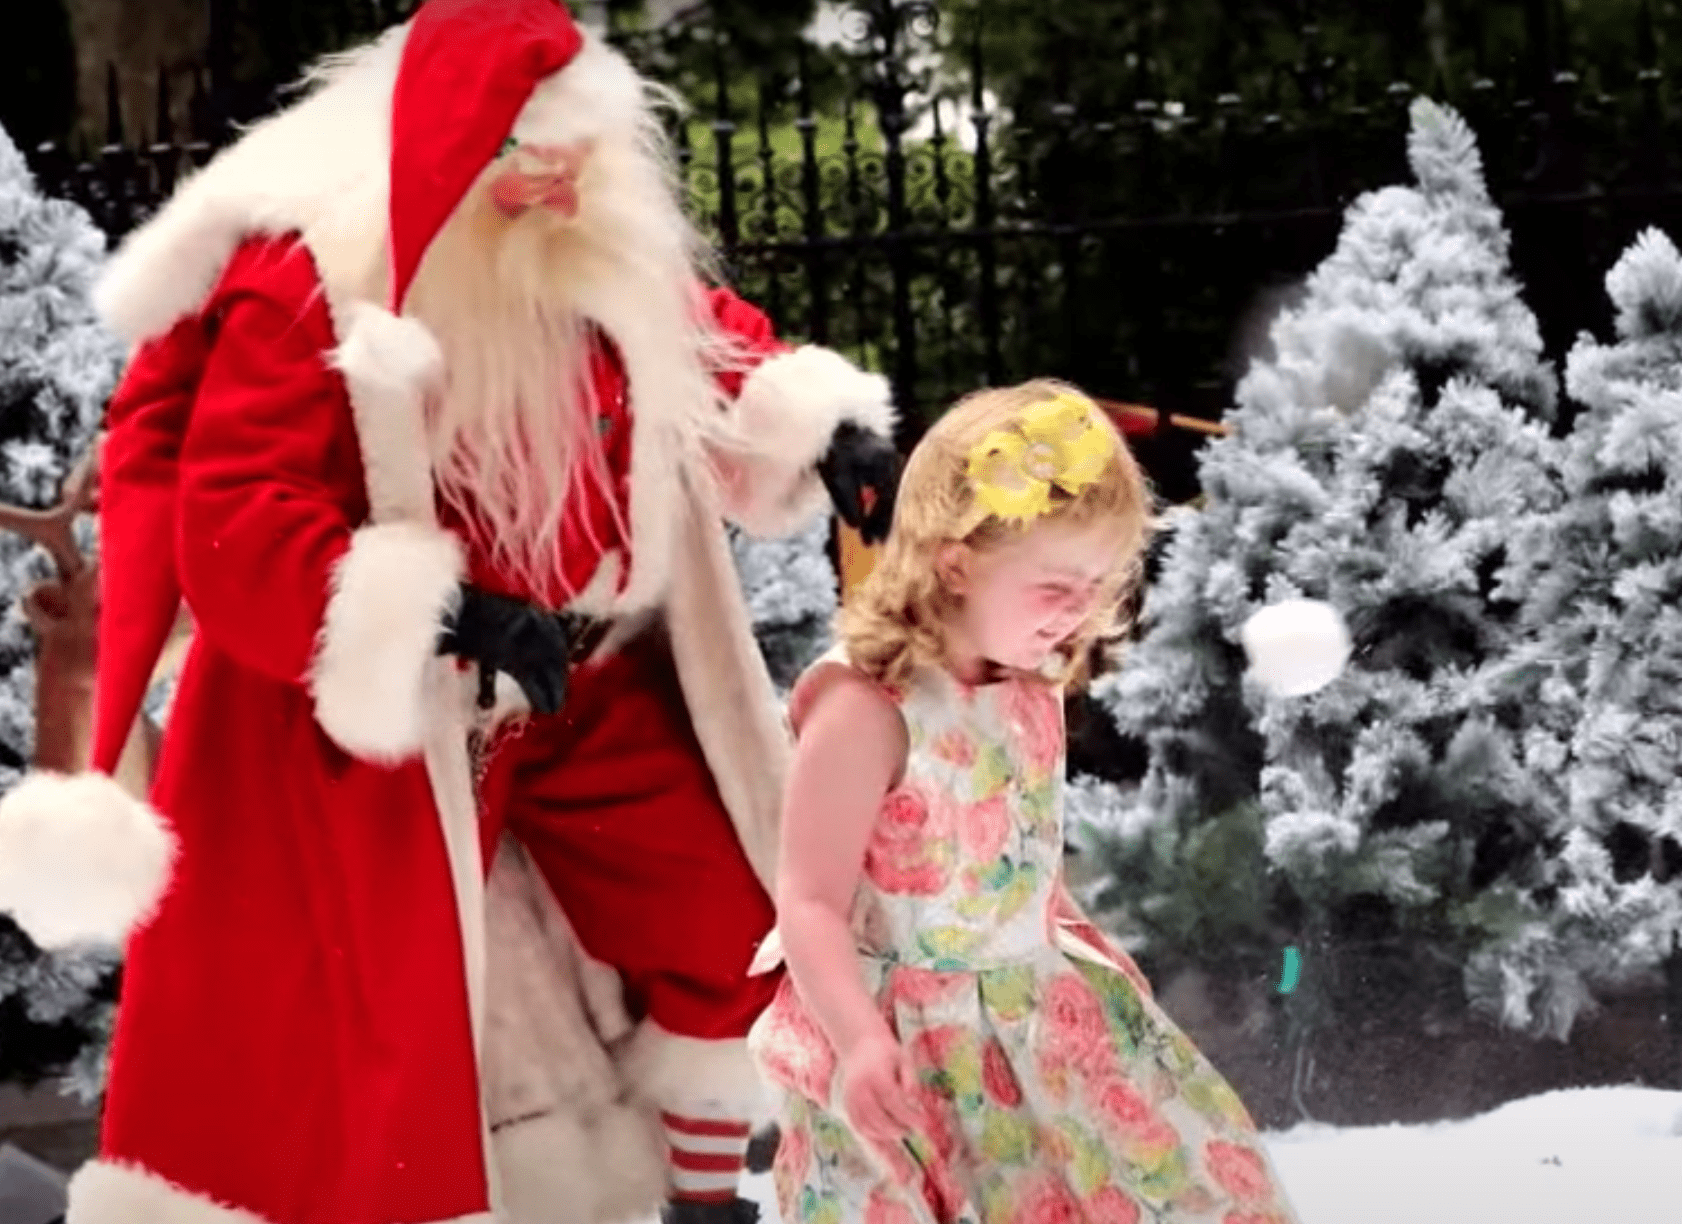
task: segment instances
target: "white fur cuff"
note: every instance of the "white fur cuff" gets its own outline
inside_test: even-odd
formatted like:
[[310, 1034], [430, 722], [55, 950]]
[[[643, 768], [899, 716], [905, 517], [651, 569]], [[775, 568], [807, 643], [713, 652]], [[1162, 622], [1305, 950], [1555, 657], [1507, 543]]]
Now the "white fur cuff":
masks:
[[336, 570], [317, 657], [309, 681], [321, 727], [346, 751], [369, 760], [394, 762], [416, 754], [421, 747], [425, 723], [425, 679], [445, 617], [455, 604], [465, 567], [461, 544], [446, 531], [410, 523], [390, 523], [360, 528]]
[[735, 478], [725, 493], [725, 511], [752, 534], [776, 537], [799, 529], [827, 503], [823, 489], [812, 468], [826, 453], [838, 425], [848, 421], [890, 437], [895, 419], [888, 379], [861, 370], [832, 349], [809, 345], [765, 360], [746, 377], [736, 402], [735, 426], [750, 452], [735, 465]]
[[27, 777], [0, 801], [0, 905], [40, 946], [54, 948], [83, 943], [121, 944], [130, 930], [153, 912], [167, 885], [175, 852], [174, 837], [154, 809], [132, 797], [107, 775], [92, 773], [70, 776], [36, 772]]
[[[212, 1199], [175, 1184], [139, 1166], [96, 1158], [84, 1165], [69, 1181], [67, 1219], [80, 1224], [269, 1224], [264, 1218], [246, 1210], [221, 1204]], [[430, 1224], [496, 1224], [489, 1212], [430, 1222]]]
[[795, 467], [809, 467], [822, 457], [838, 424], [849, 420], [885, 435], [892, 433], [894, 419], [889, 382], [884, 376], [863, 371], [832, 349], [809, 345], [766, 359], [745, 378], [737, 403], [737, 424], [759, 452]]
[[621, 1067], [626, 1080], [638, 1097], [663, 1110], [695, 1117], [735, 1119], [757, 1123], [766, 1120], [772, 1101], [749, 1054], [746, 1039], [709, 1040], [680, 1036], [646, 1020], [632, 1037]]
[[66, 1217], [82, 1224], [134, 1224], [139, 1220], [151, 1224], [265, 1224], [261, 1218], [252, 1213], [223, 1205], [190, 1192], [138, 1166], [97, 1159], [86, 1163], [72, 1178], [68, 1187], [69, 1208]]

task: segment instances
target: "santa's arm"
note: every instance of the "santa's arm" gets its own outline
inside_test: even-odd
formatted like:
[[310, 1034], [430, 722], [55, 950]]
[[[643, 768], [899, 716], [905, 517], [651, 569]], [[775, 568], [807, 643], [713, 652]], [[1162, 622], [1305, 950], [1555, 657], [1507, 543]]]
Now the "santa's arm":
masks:
[[792, 347], [778, 340], [769, 318], [726, 288], [709, 290], [706, 301], [719, 330], [736, 350], [736, 368], [719, 373], [718, 380], [732, 403], [734, 434], [746, 445], [718, 449], [713, 456], [727, 516], [755, 535], [776, 536], [796, 531], [829, 503], [817, 465], [829, 453], [839, 428], [847, 423], [891, 440], [895, 417], [888, 380], [862, 370], [833, 350], [817, 345]]
[[456, 599], [464, 560], [454, 538], [430, 526], [401, 522], [368, 525], [363, 460], [344, 382], [329, 358], [334, 337], [322, 306], [269, 287], [272, 279], [285, 284], [284, 269], [223, 286], [219, 329], [184, 443], [181, 462], [179, 560], [183, 590], [205, 641], [245, 666], [279, 682], [307, 687], [323, 729], [348, 752], [371, 759], [397, 760], [416, 752], [420, 741], [425, 667], [434, 654], [441, 625]]

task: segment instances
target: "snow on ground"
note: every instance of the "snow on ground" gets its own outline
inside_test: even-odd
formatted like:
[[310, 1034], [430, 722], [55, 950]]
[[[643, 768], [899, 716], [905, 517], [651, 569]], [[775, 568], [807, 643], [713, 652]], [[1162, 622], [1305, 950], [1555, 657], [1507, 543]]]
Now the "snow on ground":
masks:
[[[1425, 1125], [1343, 1128], [1307, 1124], [1265, 1136], [1279, 1173], [1303, 1224], [1682, 1224], [1682, 1093], [1626, 1087], [1555, 1092], [1511, 1103], [1474, 1119]], [[764, 1206], [764, 1224], [780, 1224], [768, 1175], [748, 1179], [744, 1192]]]
[[1335, 1128], [1306, 1125], [1266, 1136], [1276, 1164], [1304, 1224], [1651, 1224], [1682, 1222], [1682, 1093], [1629, 1087], [1556, 1092], [1515, 1102], [1471, 1120], [1407, 1127]]

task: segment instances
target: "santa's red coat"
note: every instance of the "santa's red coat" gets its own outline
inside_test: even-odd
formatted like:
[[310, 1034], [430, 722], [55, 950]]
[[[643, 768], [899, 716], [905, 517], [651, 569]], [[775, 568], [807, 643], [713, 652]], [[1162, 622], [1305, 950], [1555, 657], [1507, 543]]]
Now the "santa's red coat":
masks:
[[[182, 852], [162, 907], [130, 944], [104, 1124], [104, 1160], [137, 1166], [195, 1194], [279, 1221], [355, 1224], [447, 1220], [487, 1210], [476, 1067], [450, 871], [426, 770], [417, 757], [388, 766], [352, 757], [323, 732], [306, 680], [315, 661], [336, 573], [369, 509], [363, 458], [344, 378], [323, 358], [339, 342], [307, 248], [286, 238], [243, 245], [203, 309], [139, 352], [111, 409], [106, 465], [118, 484], [143, 483], [147, 465], [168, 468], [179, 436], [177, 568], [197, 629], [172, 708], [152, 799], [177, 833]], [[626, 496], [631, 446], [624, 374], [606, 346], [595, 357], [596, 395], [607, 417], [604, 438], [620, 496]], [[761, 314], [725, 293], [711, 298], [722, 322], [761, 353], [779, 351]], [[596, 567], [580, 539], [566, 540], [556, 581], [576, 590]], [[474, 547], [467, 568], [476, 580], [517, 595], [558, 596], [522, 590]], [[582, 516], [600, 528], [621, 520], [604, 505], [583, 505]], [[591, 533], [603, 547], [616, 541], [607, 530]]]

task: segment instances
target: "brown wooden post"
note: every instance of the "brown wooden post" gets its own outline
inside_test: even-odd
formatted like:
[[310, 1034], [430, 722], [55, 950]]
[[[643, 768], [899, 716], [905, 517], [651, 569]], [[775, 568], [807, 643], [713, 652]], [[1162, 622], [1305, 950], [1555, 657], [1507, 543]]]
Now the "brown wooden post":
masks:
[[[70, 774], [86, 769], [91, 755], [99, 604], [99, 569], [75, 544], [73, 528], [77, 515], [95, 509], [97, 499], [98, 441], [66, 478], [57, 506], [39, 511], [0, 504], [0, 528], [15, 531], [45, 549], [54, 561], [56, 576], [37, 584], [24, 594], [19, 603], [36, 639], [35, 768]], [[117, 780], [133, 793], [143, 795], [148, 787], [159, 735], [149, 720], [141, 717], [131, 733], [117, 770]]]
[[91, 752], [98, 604], [98, 570], [90, 564], [68, 579], [61, 577], [39, 583], [24, 595], [20, 605], [36, 639], [35, 668], [35, 768], [73, 774], [85, 768]]
[[872, 571], [878, 557], [879, 547], [865, 545], [857, 530], [843, 521], [837, 524], [841, 596], [844, 602], [861, 581]]
[[21, 597], [20, 605], [36, 639], [36, 767], [61, 772], [75, 772], [85, 767], [90, 752], [98, 606], [98, 571], [79, 550], [73, 536], [74, 518], [92, 505], [97, 471], [97, 447], [78, 463], [66, 481], [57, 506], [39, 511], [0, 504], [0, 528], [13, 530], [49, 552], [57, 575], [34, 586]]

